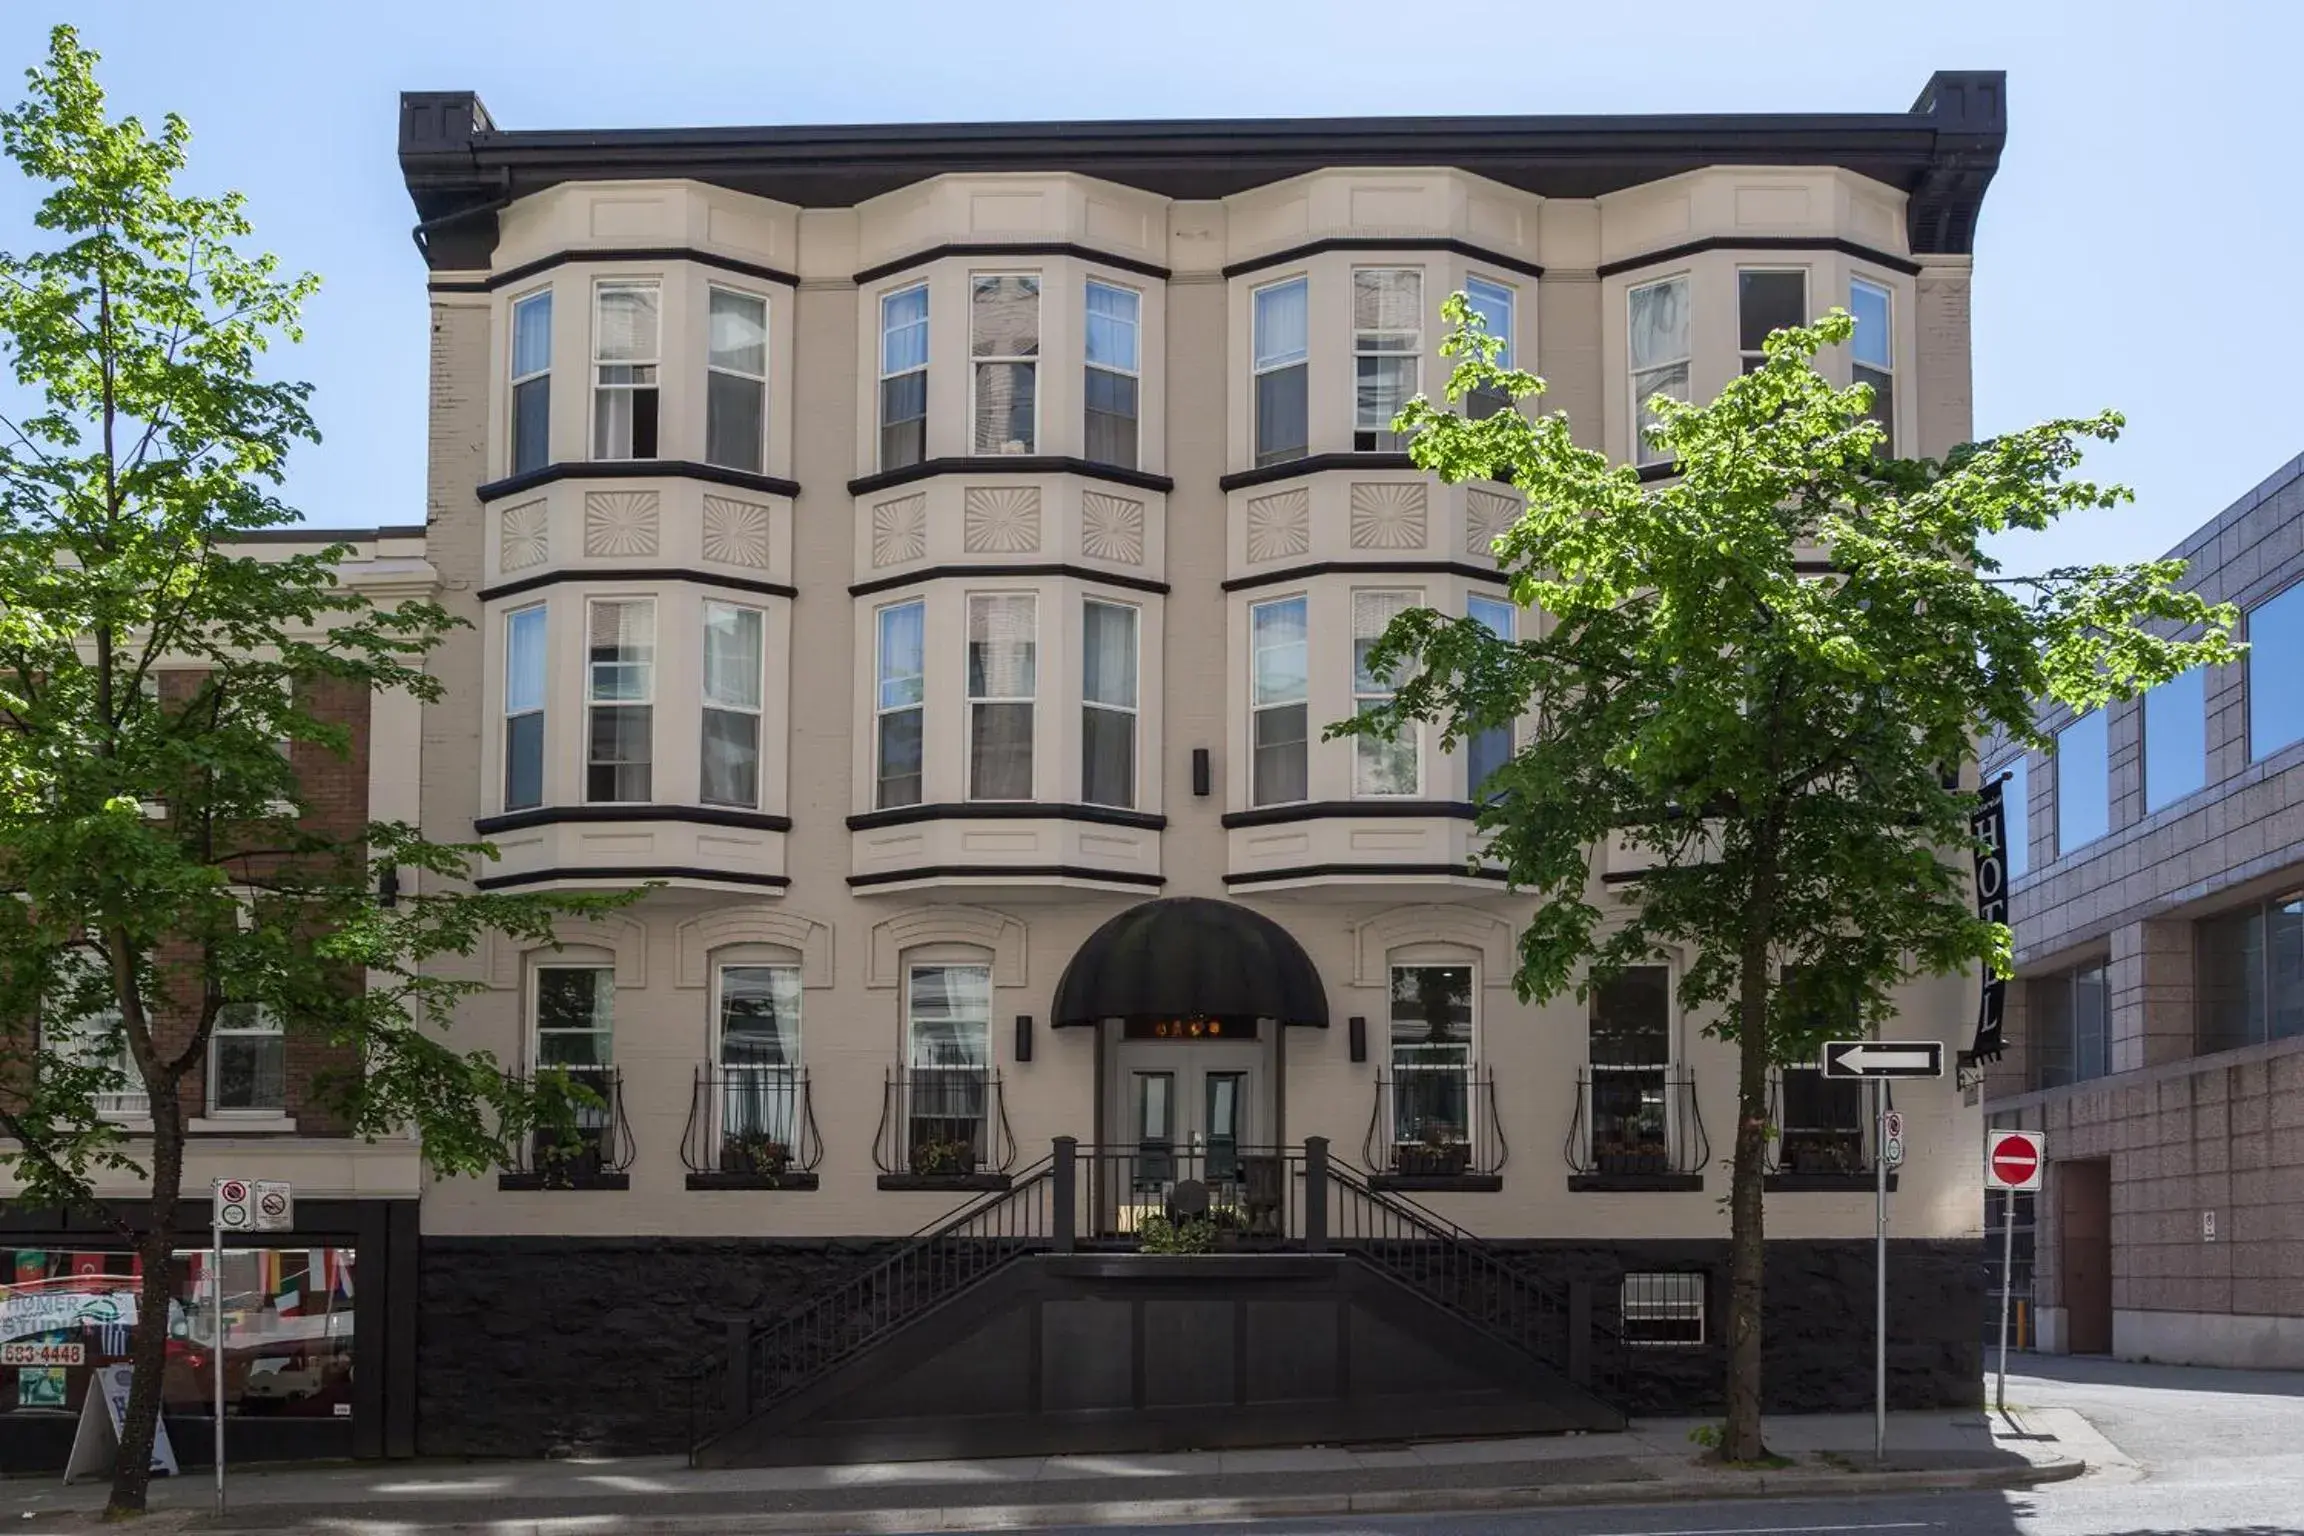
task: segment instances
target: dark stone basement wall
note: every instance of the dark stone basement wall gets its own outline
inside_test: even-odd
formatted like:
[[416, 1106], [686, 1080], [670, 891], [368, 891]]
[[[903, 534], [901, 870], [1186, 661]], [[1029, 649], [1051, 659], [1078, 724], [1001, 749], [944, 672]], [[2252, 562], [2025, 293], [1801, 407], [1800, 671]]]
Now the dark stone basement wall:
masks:
[[[432, 1238], [423, 1242], [417, 1449], [421, 1455], [521, 1456], [682, 1451], [687, 1445], [688, 1395], [679, 1373], [726, 1338], [729, 1320], [771, 1316], [899, 1246], [901, 1240]], [[1874, 1247], [1867, 1240], [1770, 1241], [1765, 1296], [1765, 1405], [1770, 1412], [1869, 1411], [1872, 1401]], [[1606, 1244], [1531, 1242], [1495, 1245], [1554, 1285], [1589, 1280], [1603, 1332], [1613, 1332], [1621, 1276], [1628, 1271], [1697, 1269], [1708, 1276], [1708, 1341], [1700, 1347], [1604, 1349], [1595, 1363], [1621, 1362], [1621, 1405], [1636, 1415], [1718, 1414], [1726, 1354], [1727, 1244], [1717, 1241], [1655, 1241]], [[1890, 1408], [1969, 1408], [1981, 1404], [1985, 1282], [1981, 1239], [1890, 1241]]]

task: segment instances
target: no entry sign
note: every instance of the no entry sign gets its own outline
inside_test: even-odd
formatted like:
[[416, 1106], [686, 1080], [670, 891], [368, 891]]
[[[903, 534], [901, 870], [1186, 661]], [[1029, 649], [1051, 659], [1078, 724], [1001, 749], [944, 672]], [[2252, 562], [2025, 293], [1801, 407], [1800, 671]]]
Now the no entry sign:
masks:
[[1986, 1153], [1986, 1183], [1988, 1188], [2012, 1190], [2037, 1190], [2041, 1185], [2044, 1168], [2044, 1138], [2037, 1133], [1996, 1131], [1988, 1134]]

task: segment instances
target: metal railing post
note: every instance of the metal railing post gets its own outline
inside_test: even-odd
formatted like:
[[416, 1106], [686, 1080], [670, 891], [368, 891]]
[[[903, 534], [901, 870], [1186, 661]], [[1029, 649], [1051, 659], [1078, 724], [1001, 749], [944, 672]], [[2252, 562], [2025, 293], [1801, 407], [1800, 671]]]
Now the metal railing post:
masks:
[[1325, 1253], [1328, 1245], [1329, 1140], [1324, 1137], [1311, 1137], [1306, 1140], [1304, 1236], [1306, 1252]]
[[1051, 1197], [1053, 1202], [1052, 1231], [1054, 1251], [1061, 1254], [1069, 1254], [1075, 1251], [1077, 1238], [1076, 1200], [1077, 1180], [1077, 1139], [1069, 1136], [1057, 1136], [1052, 1142]]

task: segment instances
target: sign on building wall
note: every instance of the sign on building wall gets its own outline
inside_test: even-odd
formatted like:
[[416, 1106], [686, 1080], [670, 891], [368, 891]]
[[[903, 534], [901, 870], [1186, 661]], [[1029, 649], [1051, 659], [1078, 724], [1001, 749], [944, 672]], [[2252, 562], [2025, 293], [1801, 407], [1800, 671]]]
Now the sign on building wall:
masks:
[[[2004, 779], [1984, 784], [1971, 823], [1976, 846], [1974, 867], [1978, 916], [1985, 922], [2005, 924], [2009, 921], [2007, 894], [2008, 840], [2003, 798]], [[1958, 1054], [1958, 1074], [1964, 1087], [1981, 1078], [1982, 1063], [1997, 1060], [2003, 1052], [2003, 1012], [2006, 981], [1988, 970], [1983, 975], [1978, 1019], [1972, 1047]]]

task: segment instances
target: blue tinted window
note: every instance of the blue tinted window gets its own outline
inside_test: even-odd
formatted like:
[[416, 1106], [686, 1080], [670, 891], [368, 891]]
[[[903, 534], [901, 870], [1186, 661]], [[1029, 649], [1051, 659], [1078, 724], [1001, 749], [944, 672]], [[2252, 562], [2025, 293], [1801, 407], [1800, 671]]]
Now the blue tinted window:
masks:
[[2007, 777], [2002, 790], [2008, 852], [2005, 874], [2011, 882], [2028, 871], [2029, 834], [2028, 815], [2028, 779], [2027, 758], [2020, 756], [2005, 766]]
[[2105, 712], [2098, 709], [2066, 726], [2056, 736], [2057, 855], [2061, 858], [2085, 844], [2103, 837], [2109, 830], [2108, 744]]
[[[1489, 728], [1472, 736], [1468, 743], [1468, 788], [1475, 799], [1488, 798], [1481, 792], [1488, 779], [1511, 758], [1514, 752], [1514, 733], [1509, 725]], [[1515, 639], [1517, 609], [1512, 603], [1475, 595], [1468, 598], [1468, 616], [1479, 622], [1500, 639]]]
[[2304, 654], [2304, 584], [2299, 584], [2249, 612], [2246, 623], [2250, 753], [2252, 759], [2262, 759], [2304, 738], [2304, 670], [2300, 670], [2296, 659]]
[[2143, 701], [2146, 810], [2155, 811], [2205, 787], [2207, 779], [2204, 678], [2202, 669], [2196, 667], [2148, 691]]

